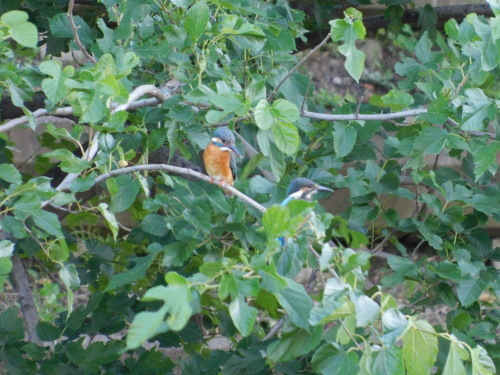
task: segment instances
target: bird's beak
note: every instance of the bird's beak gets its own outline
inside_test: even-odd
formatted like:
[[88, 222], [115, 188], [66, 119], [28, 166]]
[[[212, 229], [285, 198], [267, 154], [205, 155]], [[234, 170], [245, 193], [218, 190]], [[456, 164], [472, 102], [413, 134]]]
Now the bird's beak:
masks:
[[239, 151], [236, 147], [235, 145], [232, 145], [228, 147], [232, 150], [230, 151], [232, 151], [238, 156], [241, 158], [243, 158], [242, 154]]
[[324, 191], [333, 193], [335, 191], [331, 189], [320, 185], [317, 186], [317, 191]]

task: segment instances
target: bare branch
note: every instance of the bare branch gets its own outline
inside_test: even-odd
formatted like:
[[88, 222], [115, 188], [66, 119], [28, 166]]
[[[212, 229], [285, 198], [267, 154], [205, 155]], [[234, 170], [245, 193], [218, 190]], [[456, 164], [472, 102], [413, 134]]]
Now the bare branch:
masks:
[[301, 66], [315, 53], [323, 46], [328, 42], [330, 38], [330, 34], [328, 34], [317, 46], [312, 49], [288, 72], [278, 84], [267, 98], [268, 102], [269, 101], [275, 96], [279, 89], [286, 80]]
[[33, 343], [41, 344], [42, 342], [39, 338], [36, 332], [36, 327], [39, 321], [39, 317], [34, 304], [33, 296], [29, 282], [28, 275], [18, 254], [14, 254], [11, 259], [13, 264], [12, 275], [16, 292], [17, 292], [18, 298], [28, 340]]
[[91, 55], [89, 53], [84, 46], [81, 41], [78, 35], [78, 28], [75, 23], [73, 17], [74, 0], [70, 0], [68, 6], [68, 16], [72, 30], [75, 41], [78, 46], [87, 58], [95, 64], [97, 62], [95, 58]]
[[[95, 179], [95, 185], [109, 178], [120, 175], [142, 171], [159, 171], [159, 170], [182, 175], [194, 177], [200, 180], [210, 183], [212, 182], [212, 178], [206, 175], [191, 169], [164, 164], [150, 164], [146, 165], [138, 165], [115, 170], [111, 171], [100, 176]], [[249, 204], [258, 210], [263, 213], [266, 212], [266, 208], [261, 205], [232, 186], [227, 183], [223, 183], [219, 186], [229, 191], [245, 202]]]

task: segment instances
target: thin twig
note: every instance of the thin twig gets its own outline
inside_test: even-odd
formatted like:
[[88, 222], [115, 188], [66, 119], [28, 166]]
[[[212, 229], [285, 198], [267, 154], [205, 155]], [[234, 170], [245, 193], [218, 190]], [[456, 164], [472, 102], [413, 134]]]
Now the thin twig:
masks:
[[267, 101], [269, 101], [275, 96], [279, 89], [286, 80], [301, 66], [316, 52], [328, 42], [330, 38], [330, 34], [328, 34], [317, 46], [312, 49], [290, 70], [278, 84], [267, 98]]
[[91, 56], [82, 43], [78, 35], [78, 28], [75, 23], [73, 17], [74, 0], [70, 0], [68, 6], [68, 15], [74, 38], [77, 45], [87, 58], [95, 64], [97, 61], [92, 55]]

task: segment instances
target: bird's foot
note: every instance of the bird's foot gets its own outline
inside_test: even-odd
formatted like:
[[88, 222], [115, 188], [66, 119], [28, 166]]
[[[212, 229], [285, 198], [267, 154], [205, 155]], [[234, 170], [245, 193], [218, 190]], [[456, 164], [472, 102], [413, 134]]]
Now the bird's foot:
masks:
[[223, 184], [228, 182], [225, 180], [220, 180], [219, 183], [219, 187], [222, 187]]

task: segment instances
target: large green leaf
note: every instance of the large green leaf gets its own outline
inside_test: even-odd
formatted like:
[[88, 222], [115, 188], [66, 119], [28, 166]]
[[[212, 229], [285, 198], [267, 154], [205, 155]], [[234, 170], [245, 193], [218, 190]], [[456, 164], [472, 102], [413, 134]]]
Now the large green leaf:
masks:
[[358, 363], [358, 357], [356, 353], [352, 351], [350, 352], [341, 351], [333, 346], [332, 344], [325, 344], [318, 349], [314, 354], [312, 360], [313, 370], [324, 375], [356, 375], [360, 369]]
[[483, 91], [479, 88], [471, 88], [464, 91], [467, 98], [466, 102], [463, 106], [463, 121], [461, 124], [461, 129], [468, 131], [480, 131], [484, 129], [484, 120], [487, 119], [493, 120], [496, 115], [496, 106], [493, 100], [485, 95]]
[[140, 190], [140, 183], [137, 179], [132, 177], [129, 175], [120, 175], [115, 178], [107, 179], [106, 181], [106, 185], [110, 193], [112, 198], [109, 210], [114, 213], [121, 212], [127, 210], [132, 204], [135, 200]]
[[290, 317], [292, 322], [297, 326], [303, 328], [307, 328], [309, 325], [309, 317], [312, 307], [312, 302], [311, 298], [304, 289], [303, 285], [299, 284], [292, 280], [286, 279], [287, 286], [275, 294], [280, 304], [285, 310]]
[[194, 43], [196, 43], [205, 30], [209, 19], [209, 10], [207, 5], [205, 1], [199, 1], [194, 5], [190, 8], [186, 15], [184, 26], [189, 36], [190, 36]]
[[284, 234], [284, 232], [288, 229], [290, 224], [289, 211], [287, 207], [283, 206], [273, 205], [264, 213], [262, 221], [263, 226], [269, 239], [277, 238]]
[[283, 333], [280, 339], [270, 344], [267, 348], [267, 354], [269, 359], [274, 362], [284, 362], [308, 353], [316, 347], [322, 338], [322, 331], [323, 329], [320, 325], [311, 329], [310, 331], [301, 329], [289, 329]]
[[374, 374], [381, 375], [405, 375], [404, 367], [403, 362], [402, 349], [398, 347], [394, 346], [389, 346], [382, 349], [377, 353], [373, 363], [372, 369]]
[[466, 375], [466, 370], [463, 361], [469, 358], [467, 351], [460, 343], [454, 340], [450, 342], [450, 347], [446, 361], [443, 371], [443, 375]]
[[48, 61], [45, 61], [40, 64], [39, 68], [41, 72], [50, 76], [52, 78], [45, 78], [42, 82], [42, 88], [47, 96], [52, 102], [56, 103], [63, 99], [69, 89], [66, 85], [65, 80], [74, 75], [75, 70], [73, 66], [69, 65], [62, 69], [62, 62], [55, 60]]
[[253, 330], [258, 312], [256, 308], [248, 305], [242, 297], [238, 297], [231, 302], [229, 306], [229, 312], [234, 324], [240, 333], [245, 337], [251, 334]]
[[18, 184], [22, 182], [22, 177], [20, 173], [13, 165], [9, 164], [0, 164], [0, 179], [10, 183], [14, 183]]
[[354, 126], [345, 126], [341, 124], [335, 124], [333, 134], [334, 140], [334, 144], [333, 144], [335, 152], [338, 157], [344, 157], [351, 153], [356, 142], [357, 136], [357, 132]]
[[407, 375], [423, 375], [430, 374], [438, 353], [438, 341], [433, 327], [426, 320], [416, 320], [402, 337], [403, 343], [403, 357]]
[[499, 165], [497, 161], [497, 154], [500, 153], [500, 141], [493, 141], [487, 145], [480, 146], [475, 150], [474, 157], [474, 171], [476, 183], [488, 170], [493, 176], [497, 171]]
[[296, 127], [291, 124], [278, 121], [276, 125], [272, 129], [275, 143], [278, 148], [282, 152], [287, 155], [294, 155], [297, 151], [299, 147], [300, 143], [300, 138]]
[[457, 289], [458, 298], [460, 302], [463, 306], [468, 306], [477, 301], [481, 294], [489, 284], [491, 282], [492, 278], [490, 274], [485, 273], [480, 276], [482, 277], [470, 277], [466, 279], [458, 284]]

